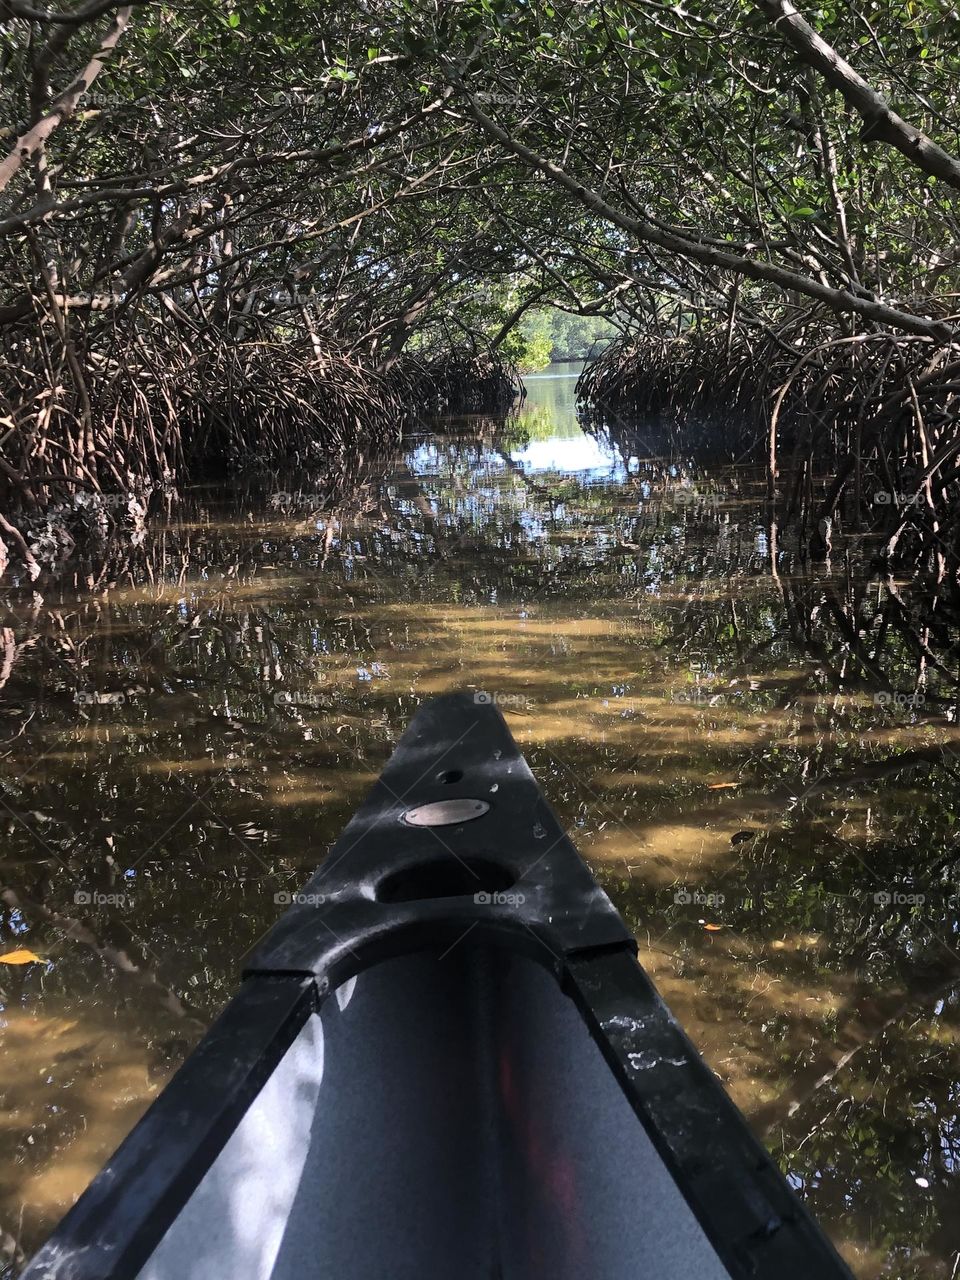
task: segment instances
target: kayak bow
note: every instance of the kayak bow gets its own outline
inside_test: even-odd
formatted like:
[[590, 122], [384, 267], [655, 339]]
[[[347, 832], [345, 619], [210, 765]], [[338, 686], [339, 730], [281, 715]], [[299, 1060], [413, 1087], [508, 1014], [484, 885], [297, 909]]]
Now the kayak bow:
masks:
[[633, 936], [562, 830], [496, 707], [481, 695], [455, 694], [420, 707], [375, 786], [324, 862], [251, 958], [236, 997], [27, 1268], [21, 1280], [460, 1280], [642, 1280], [849, 1280], [850, 1274], [665, 1006], [637, 961]]

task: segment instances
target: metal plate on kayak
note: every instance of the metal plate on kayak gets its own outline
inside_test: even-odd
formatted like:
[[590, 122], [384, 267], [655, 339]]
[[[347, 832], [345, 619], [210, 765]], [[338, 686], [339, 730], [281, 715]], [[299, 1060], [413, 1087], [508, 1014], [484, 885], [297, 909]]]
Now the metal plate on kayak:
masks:
[[489, 811], [490, 805], [483, 800], [466, 798], [445, 800], [429, 803], [406, 810], [401, 817], [406, 824], [419, 827], [434, 827], [452, 825], [470, 821], [483, 815]]

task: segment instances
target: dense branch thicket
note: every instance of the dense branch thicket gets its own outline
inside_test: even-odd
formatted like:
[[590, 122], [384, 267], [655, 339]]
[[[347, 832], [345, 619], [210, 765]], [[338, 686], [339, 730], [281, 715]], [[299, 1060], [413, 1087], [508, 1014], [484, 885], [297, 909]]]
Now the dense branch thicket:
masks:
[[396, 431], [403, 412], [416, 404], [450, 401], [443, 352], [458, 352], [471, 325], [451, 321], [452, 299], [482, 274], [493, 291], [506, 266], [490, 220], [472, 190], [482, 163], [464, 150], [462, 126], [438, 116], [446, 94], [400, 91], [393, 58], [370, 47], [367, 10], [284, 4], [228, 13], [217, 3], [75, 8], [72, 21], [54, 21], [20, 6], [4, 6], [3, 140], [0, 269], [0, 492], [7, 542], [33, 567], [19, 525], [30, 535], [30, 513], [97, 493], [145, 495], [176, 483], [186, 464], [222, 464], [250, 457], [306, 463]]
[[810, 334], [809, 319], [787, 330], [749, 341], [714, 330], [695, 335], [653, 338], [607, 351], [583, 374], [581, 392], [613, 416], [615, 434], [640, 413], [667, 413], [712, 435], [720, 425], [729, 460], [755, 455], [761, 436], [765, 436], [768, 496], [781, 522], [797, 524], [814, 557], [824, 559], [833, 529], [855, 532], [880, 528], [873, 554], [878, 565], [909, 565], [930, 575], [936, 585], [948, 576], [955, 585], [960, 564], [960, 438], [956, 430], [958, 354], [943, 346], [932, 354], [928, 345], [906, 337], [879, 333], [825, 338], [821, 324]]
[[501, 25], [468, 73], [448, 65], [458, 107], [488, 139], [531, 171], [549, 203], [562, 199], [582, 217], [542, 234], [533, 220], [521, 227], [525, 240], [568, 281], [589, 280], [603, 289], [627, 333], [587, 374], [580, 386], [587, 399], [619, 414], [667, 409], [681, 418], [731, 420], [765, 453], [774, 517], [800, 517], [815, 555], [828, 551], [832, 527], [883, 527], [878, 556], [955, 580], [960, 562], [956, 425], [960, 346], [957, 342], [957, 126], [955, 13], [940, 3], [871, 4], [855, 11], [819, 10], [808, 21], [788, 3], [722, 5], [609, 4], [558, 12], [550, 5]]
[[767, 443], [772, 496], [791, 506], [803, 476], [826, 468], [836, 480], [818, 517], [837, 515], [851, 492], [916, 471], [919, 499], [885, 513], [891, 555], [944, 554], [942, 569], [956, 570], [952, 449], [959, 253], [956, 13], [940, 0], [885, 0], [800, 13], [785, 0], [724, 0], [670, 7], [657, 1], [456, 0], [226, 5], [209, 1], [67, 4], [59, 13], [4, 0], [0, 140], [0, 530], [10, 551], [27, 560], [30, 514], [83, 492], [136, 493], [176, 482], [186, 463], [258, 455], [305, 457], [390, 429], [409, 404], [478, 407], [503, 377], [471, 383], [531, 311], [548, 306], [611, 318], [623, 336], [588, 387], [622, 406], [748, 403]]

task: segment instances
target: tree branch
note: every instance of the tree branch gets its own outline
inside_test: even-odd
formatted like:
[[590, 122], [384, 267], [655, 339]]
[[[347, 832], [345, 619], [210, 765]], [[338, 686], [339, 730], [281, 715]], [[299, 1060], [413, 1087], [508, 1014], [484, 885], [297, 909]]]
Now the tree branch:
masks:
[[860, 136], [863, 142], [879, 141], [896, 148], [916, 167], [960, 190], [960, 161], [894, 112], [882, 95], [858, 74], [804, 19], [789, 0], [755, 0], [758, 6], [793, 48], [803, 62], [817, 71], [865, 121]]
[[532, 167], [548, 176], [557, 184], [578, 198], [583, 205], [599, 216], [644, 242], [655, 244], [680, 257], [718, 267], [748, 278], [774, 284], [786, 291], [793, 291], [821, 302], [838, 314], [854, 313], [881, 325], [941, 342], [949, 341], [953, 331], [946, 323], [915, 315], [825, 284], [769, 263], [739, 256], [711, 246], [684, 233], [664, 230], [647, 219], [634, 218], [619, 211], [555, 163], [528, 148], [485, 114], [460, 82], [459, 86], [469, 115], [489, 134]]
[[84, 91], [92, 84], [113, 52], [129, 21], [133, 6], [128, 4], [118, 11], [94, 55], [83, 70], [56, 99], [52, 110], [21, 135], [8, 155], [0, 164], [0, 191], [2, 191], [17, 172], [25, 160], [42, 149], [50, 136], [60, 124], [71, 116]]

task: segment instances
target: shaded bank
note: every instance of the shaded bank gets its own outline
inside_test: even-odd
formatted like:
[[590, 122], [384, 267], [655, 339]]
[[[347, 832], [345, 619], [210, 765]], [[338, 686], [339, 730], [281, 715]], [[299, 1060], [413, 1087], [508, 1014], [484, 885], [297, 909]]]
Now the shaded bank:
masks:
[[669, 339], [652, 337], [609, 348], [583, 374], [578, 391], [613, 422], [613, 430], [629, 433], [630, 419], [653, 412], [669, 415], [681, 431], [700, 441], [719, 438], [730, 459], [747, 456], [764, 460], [771, 517], [781, 529], [795, 529], [811, 557], [823, 560], [843, 533], [872, 534], [872, 552], [878, 564], [910, 568], [952, 594], [955, 609], [960, 550], [960, 438], [957, 427], [960, 385], [960, 347], [882, 333], [851, 335], [824, 326], [822, 316], [810, 316], [778, 328], [700, 329]]
[[121, 359], [121, 349], [86, 387], [82, 406], [62, 396], [54, 406], [38, 378], [31, 383], [25, 369], [7, 399], [35, 417], [34, 429], [7, 432], [0, 463], [0, 573], [12, 559], [15, 571], [36, 578], [43, 566], [77, 555], [97, 558], [116, 535], [131, 535], [139, 543], [149, 518], [169, 508], [183, 487], [205, 477], [254, 472], [265, 484], [269, 476], [299, 471], [302, 476], [322, 475], [321, 489], [346, 487], [367, 458], [399, 444], [403, 430], [433, 415], [452, 412], [506, 412], [520, 389], [517, 374], [497, 353], [441, 352], [406, 357], [385, 370], [370, 369], [333, 347], [259, 343], [246, 348], [216, 341], [206, 349], [154, 352], [155, 361]]

